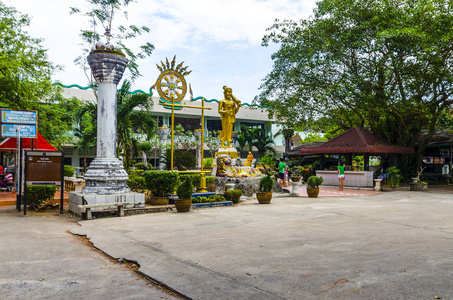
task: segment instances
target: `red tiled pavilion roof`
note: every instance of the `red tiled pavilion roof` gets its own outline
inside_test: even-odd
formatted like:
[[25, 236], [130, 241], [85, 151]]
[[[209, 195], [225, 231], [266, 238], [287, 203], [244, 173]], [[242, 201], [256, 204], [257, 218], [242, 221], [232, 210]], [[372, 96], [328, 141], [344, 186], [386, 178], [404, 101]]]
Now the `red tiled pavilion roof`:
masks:
[[300, 153], [303, 154], [331, 154], [354, 153], [360, 154], [369, 153], [381, 154], [384, 153], [402, 153], [411, 154], [415, 153], [414, 149], [407, 147], [396, 146], [381, 138], [374, 135], [360, 127], [355, 127], [342, 134], [315, 148], [301, 148]]

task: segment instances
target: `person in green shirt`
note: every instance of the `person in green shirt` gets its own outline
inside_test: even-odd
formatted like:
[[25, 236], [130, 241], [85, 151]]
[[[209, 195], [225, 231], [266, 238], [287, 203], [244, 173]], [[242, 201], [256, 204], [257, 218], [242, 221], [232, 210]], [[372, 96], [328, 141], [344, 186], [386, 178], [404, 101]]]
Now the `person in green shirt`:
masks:
[[278, 167], [279, 173], [279, 183], [282, 187], [286, 187], [287, 186], [285, 177], [285, 173], [287, 170], [287, 166], [285, 163], [283, 158], [281, 158]]
[[340, 191], [343, 191], [344, 185], [345, 176], [344, 171], [344, 165], [340, 165], [340, 163], [337, 167], [337, 171], [340, 185]]

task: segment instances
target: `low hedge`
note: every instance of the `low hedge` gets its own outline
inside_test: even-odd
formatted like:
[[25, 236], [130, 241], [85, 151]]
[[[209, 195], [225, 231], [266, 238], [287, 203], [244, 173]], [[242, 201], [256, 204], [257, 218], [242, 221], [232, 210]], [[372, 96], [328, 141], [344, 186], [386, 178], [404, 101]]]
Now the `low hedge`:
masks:
[[209, 197], [192, 197], [192, 202], [195, 203], [205, 203], [218, 202], [222, 202], [226, 201], [225, 197], [221, 195], [213, 195]]
[[160, 171], [153, 170], [144, 172], [145, 182], [146, 188], [152, 192], [153, 196], [161, 197], [165, 197], [169, 194], [175, 193], [174, 192], [179, 183], [179, 173], [174, 171]]
[[224, 194], [225, 198], [227, 201], [231, 201], [234, 203], [238, 203], [240, 198], [242, 195], [242, 190], [236, 189], [232, 189], [234, 190], [225, 191]]
[[56, 192], [56, 186], [54, 185], [27, 185], [27, 204], [29, 205], [36, 210], [43, 204], [48, 200], [53, 200]]

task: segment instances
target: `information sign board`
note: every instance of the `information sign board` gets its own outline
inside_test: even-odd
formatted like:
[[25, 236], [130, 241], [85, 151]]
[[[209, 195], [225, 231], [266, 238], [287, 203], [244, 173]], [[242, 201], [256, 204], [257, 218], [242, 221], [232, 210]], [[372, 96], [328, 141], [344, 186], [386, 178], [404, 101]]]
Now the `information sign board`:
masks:
[[16, 110], [2, 109], [1, 112], [1, 123], [8, 123], [23, 124], [27, 124], [36, 125], [37, 123], [37, 112], [35, 111], [20, 111]]
[[47, 152], [39, 151], [26, 151], [26, 185], [37, 184], [49, 184], [60, 185], [62, 180], [62, 152], [52, 151]]
[[20, 137], [23, 138], [36, 138], [37, 134], [36, 125], [32, 125], [12, 124], [1, 124], [1, 136], [4, 137], [17, 137], [18, 135], [17, 131], [20, 127]]

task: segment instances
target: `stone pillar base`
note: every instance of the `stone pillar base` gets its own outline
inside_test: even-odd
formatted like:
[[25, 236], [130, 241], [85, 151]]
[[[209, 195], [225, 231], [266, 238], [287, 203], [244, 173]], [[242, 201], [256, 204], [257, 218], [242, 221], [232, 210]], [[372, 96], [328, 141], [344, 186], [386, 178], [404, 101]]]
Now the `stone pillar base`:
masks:
[[[82, 211], [77, 205], [92, 204], [117, 203], [127, 202], [132, 204], [125, 206], [125, 208], [136, 208], [145, 206], [145, 194], [137, 193], [134, 192], [121, 194], [110, 195], [88, 194], [83, 193], [69, 192], [69, 210], [80, 217], [82, 215]], [[106, 210], [115, 210], [118, 208], [116, 207], [103, 206], [105, 207], [97, 207], [90, 209], [94, 212]]]
[[84, 177], [85, 181], [85, 186], [82, 191], [83, 194], [96, 194], [105, 195], [129, 193], [130, 191], [127, 185], [128, 174], [124, 169], [123, 164], [118, 158], [97, 158], [90, 164], [89, 168]]

